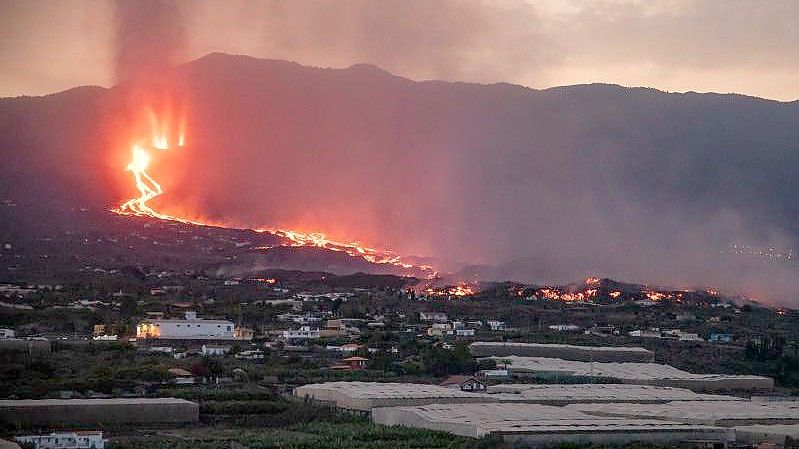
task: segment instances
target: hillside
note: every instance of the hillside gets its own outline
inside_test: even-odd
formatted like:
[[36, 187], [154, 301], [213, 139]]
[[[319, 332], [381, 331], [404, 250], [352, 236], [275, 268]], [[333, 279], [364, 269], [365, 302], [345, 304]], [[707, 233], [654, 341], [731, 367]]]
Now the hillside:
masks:
[[[447, 271], [478, 264], [484, 277], [535, 282], [565, 282], [591, 274], [673, 286], [718, 285], [760, 298], [789, 302], [799, 290], [794, 262], [765, 262], [719, 254], [733, 244], [794, 249], [799, 235], [799, 204], [792, 198], [799, 161], [799, 102], [783, 103], [736, 95], [664, 93], [656, 90], [605, 85], [572, 86], [539, 91], [508, 84], [487, 85], [406, 80], [366, 64], [339, 70], [305, 67], [293, 63], [219, 54], [213, 54], [174, 69], [188, 98], [189, 146], [157, 168], [166, 191], [158, 206], [165, 211], [184, 211], [241, 226], [296, 226], [385, 247], [404, 254], [436, 257]], [[106, 208], [131, 195], [130, 179], [123, 169], [129, 149], [117, 142], [115, 132], [124, 122], [127, 98], [136, 84], [123, 84], [110, 89], [80, 88], [44, 97], [0, 99], [0, 188], [4, 197], [81, 207]]]

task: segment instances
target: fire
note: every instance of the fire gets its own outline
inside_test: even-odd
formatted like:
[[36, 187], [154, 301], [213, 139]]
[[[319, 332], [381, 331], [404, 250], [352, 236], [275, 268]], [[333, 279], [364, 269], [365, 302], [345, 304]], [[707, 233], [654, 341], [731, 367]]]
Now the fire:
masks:
[[[131, 144], [132, 157], [125, 170], [132, 173], [140, 196], [130, 199], [111, 211], [123, 215], [143, 216], [199, 225], [226, 227], [222, 224], [202, 222], [161, 213], [152, 208], [148, 203], [164, 192], [162, 186], [147, 172], [153, 159], [152, 153], [186, 146], [186, 118], [184, 113], [177, 119], [177, 126], [173, 126], [171, 113], [160, 117], [152, 110], [148, 111], [150, 135]], [[325, 234], [317, 232], [305, 233], [297, 231], [273, 228], [255, 229], [256, 232], [266, 232], [282, 237], [288, 241], [290, 246], [308, 246], [343, 252], [354, 257], [359, 257], [376, 264], [386, 264], [420, 273], [431, 279], [437, 276], [437, 271], [430, 265], [417, 265], [404, 260], [397, 254], [390, 251], [372, 248], [356, 242], [342, 242], [326, 238]], [[463, 296], [474, 293], [470, 290], [460, 290], [454, 295]], [[177, 137], [171, 138], [174, 131]]]
[[647, 299], [654, 301], [660, 301], [670, 299], [674, 299], [674, 295], [668, 293], [652, 291], [651, 290], [644, 292]]
[[423, 290], [423, 291], [426, 296], [441, 297], [463, 297], [472, 296], [477, 293], [478, 287], [468, 282], [463, 281], [455, 285], [451, 285], [442, 287], [434, 287], [430, 286]]
[[537, 291], [537, 295], [545, 299], [570, 302], [579, 301], [586, 301], [597, 297], [599, 292], [597, 288], [590, 289], [580, 292], [563, 292], [555, 288], [542, 288]]

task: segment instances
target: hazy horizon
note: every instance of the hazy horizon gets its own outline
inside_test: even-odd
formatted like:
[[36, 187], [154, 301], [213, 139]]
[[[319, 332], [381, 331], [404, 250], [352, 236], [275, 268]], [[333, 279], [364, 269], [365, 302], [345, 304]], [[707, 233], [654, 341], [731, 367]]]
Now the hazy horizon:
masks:
[[[792, 75], [799, 67], [799, 58], [784, 57], [788, 54], [799, 54], [799, 31], [793, 17], [799, 16], [799, 4], [787, 2], [719, 2], [679, 0], [655, 3], [632, 0], [559, 1], [501, 0], [497, 1], [385, 2], [376, 3], [354, 0], [334, 4], [307, 2], [192, 2], [177, 0], [165, 18], [163, 12], [144, 16], [145, 21], [162, 20], [166, 23], [145, 23], [140, 38], [174, 43], [171, 63], [184, 63], [214, 52], [292, 61], [309, 66], [341, 68], [360, 63], [372, 64], [409, 79], [491, 83], [506, 82], [537, 89], [592, 83], [616, 84], [628, 87], [648, 87], [668, 92], [733, 93], [781, 101], [799, 100], [799, 86]], [[118, 28], [122, 3], [100, 0], [56, 4], [39, 0], [20, 2], [1, 0], [0, 11], [0, 50], [6, 56], [0, 64], [0, 96], [43, 95], [86, 85], [113, 86], [118, 79]], [[138, 9], [153, 9], [151, 2], [135, 2]]]

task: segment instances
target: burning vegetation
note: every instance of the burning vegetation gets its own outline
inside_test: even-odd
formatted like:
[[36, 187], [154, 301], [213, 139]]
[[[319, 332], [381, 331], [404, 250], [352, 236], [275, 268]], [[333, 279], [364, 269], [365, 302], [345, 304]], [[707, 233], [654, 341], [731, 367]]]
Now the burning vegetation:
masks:
[[673, 302], [677, 303], [710, 300], [716, 300], [720, 297], [716, 290], [677, 290], [625, 283], [591, 276], [581, 282], [558, 286], [527, 285], [514, 283], [507, 286], [507, 296], [521, 299], [589, 303], [616, 303], [628, 301], [633, 302], [655, 303], [660, 302]]
[[423, 296], [438, 298], [445, 297], [453, 297], [458, 298], [474, 296], [476, 294], [480, 291], [478, 284], [463, 281], [454, 285], [434, 286], [427, 286], [419, 291]]

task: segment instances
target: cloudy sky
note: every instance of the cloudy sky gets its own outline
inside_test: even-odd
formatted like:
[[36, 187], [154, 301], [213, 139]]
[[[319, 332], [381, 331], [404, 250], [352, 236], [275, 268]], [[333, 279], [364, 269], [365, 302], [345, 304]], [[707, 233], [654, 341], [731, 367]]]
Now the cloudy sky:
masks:
[[[174, 21], [174, 35], [183, 37], [174, 62], [188, 61], [214, 51], [290, 60], [309, 65], [342, 67], [361, 62], [372, 63], [408, 78], [517, 83], [536, 88], [596, 82], [653, 87], [668, 91], [733, 92], [787, 101], [799, 99], [799, 19], [799, 2], [791, 0], [456, 0], [224, 1], [176, 1], [176, 15], [152, 19]], [[118, 77], [116, 25], [122, 8], [111, 0], [54, 1], [50, 0], [0, 0], [0, 96], [50, 93], [85, 84], [112, 85]], [[151, 29], [145, 22], [137, 31], [147, 36]]]

